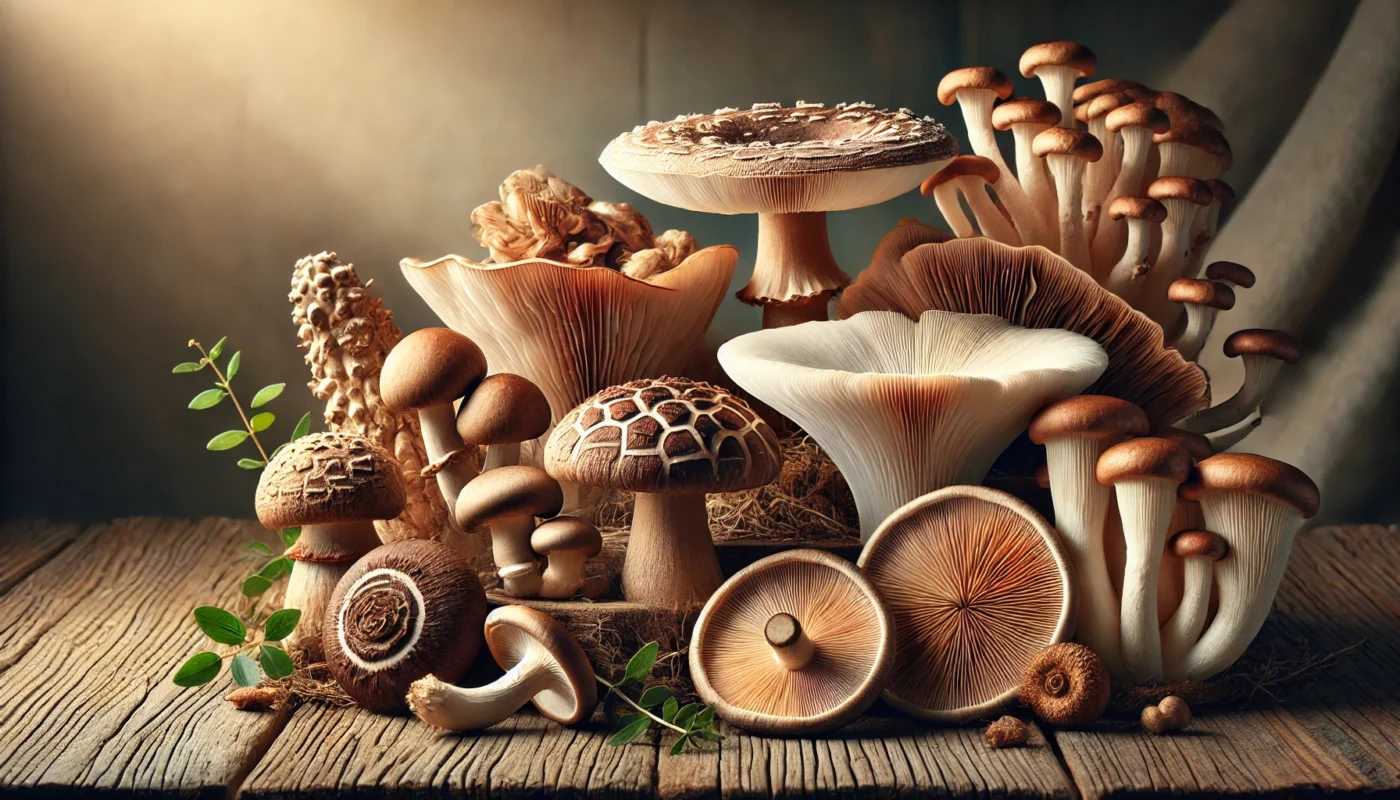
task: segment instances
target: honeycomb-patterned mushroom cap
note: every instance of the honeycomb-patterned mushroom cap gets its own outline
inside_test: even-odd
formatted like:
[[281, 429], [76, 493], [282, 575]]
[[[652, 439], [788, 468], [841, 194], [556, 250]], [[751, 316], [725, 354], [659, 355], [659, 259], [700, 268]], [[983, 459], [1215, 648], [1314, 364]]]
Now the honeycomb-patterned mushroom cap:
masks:
[[546, 448], [545, 467], [552, 476], [561, 481], [617, 490], [650, 493], [719, 493], [759, 487], [777, 478], [782, 459], [775, 432], [743, 400], [722, 388], [689, 379], [666, 377], [633, 381], [601, 391], [568, 413], [556, 426]]
[[269, 529], [364, 520], [393, 519], [400, 514], [405, 504], [406, 490], [396, 462], [389, 453], [365, 437], [340, 432], [325, 432], [307, 435], [288, 445], [263, 471], [256, 493], [256, 510], [260, 522]]

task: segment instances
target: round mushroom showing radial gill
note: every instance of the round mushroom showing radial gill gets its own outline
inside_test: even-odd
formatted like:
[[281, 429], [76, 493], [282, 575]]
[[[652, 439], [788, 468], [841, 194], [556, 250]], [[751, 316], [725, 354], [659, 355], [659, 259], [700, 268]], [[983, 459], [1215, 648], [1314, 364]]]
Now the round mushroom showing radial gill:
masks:
[[867, 541], [858, 563], [892, 610], [896, 632], [896, 663], [884, 696], [891, 704], [919, 717], [942, 722], [963, 722], [995, 713], [1016, 696], [1024, 671], [1044, 648], [1067, 639], [1073, 626], [1070, 562], [1053, 528], [1026, 504], [1006, 493], [978, 486], [953, 486], [920, 497], [894, 512]]
[[340, 581], [329, 605], [323, 633], [323, 645], [329, 669], [339, 685], [364, 708], [381, 714], [406, 710], [405, 695], [411, 683], [431, 672], [453, 682], [464, 674], [474, 660], [482, 642], [481, 627], [486, 615], [486, 597], [471, 563], [448, 546], [429, 540], [410, 539], [383, 545], [359, 560]]
[[717, 354], [723, 367], [738, 384], [801, 426], [824, 448], [850, 484], [858, 508], [863, 540], [893, 511], [921, 494], [949, 485], [980, 483], [999, 454], [1026, 428], [1033, 414], [1043, 405], [1079, 393], [1099, 377], [1109, 362], [1102, 349], [1089, 338], [1065, 331], [1018, 329], [999, 317], [931, 311], [914, 321], [894, 312], [864, 312], [849, 319], [745, 334], [723, 345]]
[[697, 618], [690, 645], [690, 670], [698, 693], [725, 720], [753, 732], [774, 735], [807, 735], [837, 729], [861, 714], [878, 696], [892, 667], [895, 638], [891, 612], [868, 580], [849, 562], [818, 550], [791, 550], [761, 559], [733, 576], [712, 597]]

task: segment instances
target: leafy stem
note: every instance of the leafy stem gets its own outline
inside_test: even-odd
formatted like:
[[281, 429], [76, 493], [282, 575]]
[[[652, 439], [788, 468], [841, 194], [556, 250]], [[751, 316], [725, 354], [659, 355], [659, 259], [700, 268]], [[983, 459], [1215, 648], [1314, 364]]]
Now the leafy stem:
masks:
[[268, 455], [259, 440], [255, 430], [233, 390], [229, 380], [220, 369], [217, 363], [197, 340], [191, 339], [189, 345], [198, 349], [206, 363], [213, 369], [219, 381], [220, 386], [228, 395], [258, 451], [264, 463], [269, 461]]
[[658, 724], [671, 729], [683, 735], [689, 734], [687, 730], [667, 721], [656, 714], [638, 704], [619, 689], [620, 684], [614, 684], [599, 676], [595, 676], [597, 681], [608, 689], [612, 693], [634, 709], [650, 718]]

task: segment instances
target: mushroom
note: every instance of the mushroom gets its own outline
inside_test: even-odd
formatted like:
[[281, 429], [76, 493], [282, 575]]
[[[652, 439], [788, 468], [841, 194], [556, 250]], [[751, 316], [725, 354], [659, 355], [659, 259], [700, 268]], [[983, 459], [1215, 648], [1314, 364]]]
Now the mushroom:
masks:
[[[1104, 118], [1105, 130], [1120, 136], [1122, 149], [1121, 163], [1113, 183], [1106, 196], [1110, 200], [1122, 197], [1135, 197], [1143, 194], [1148, 180], [1148, 163], [1155, 149], [1151, 139], [1155, 133], [1168, 130], [1170, 122], [1165, 114], [1148, 102], [1136, 102], [1112, 110]], [[1095, 233], [1091, 249], [1091, 254], [1096, 276], [1106, 276], [1108, 269], [1120, 258], [1126, 233], [1125, 225], [1110, 221], [1101, 222]]]
[[1162, 225], [1161, 242], [1155, 263], [1142, 284], [1137, 306], [1166, 330], [1173, 330], [1180, 308], [1167, 300], [1167, 287], [1183, 275], [1189, 254], [1191, 224], [1198, 210], [1202, 210], [1211, 200], [1210, 187], [1201, 180], [1184, 177], [1163, 177], [1155, 180], [1148, 186], [1147, 195], [1163, 204], [1168, 214]]
[[960, 190], [974, 214], [982, 235], [1010, 244], [1020, 245], [1021, 239], [1016, 229], [986, 192], [986, 187], [999, 188], [1001, 172], [992, 160], [979, 156], [962, 155], [953, 159], [940, 171], [924, 181], [920, 188], [924, 196], [933, 195], [938, 208], [957, 236], [966, 237], [978, 235], [959, 204], [958, 195]]
[[1165, 109], [1172, 123], [1166, 131], [1154, 134], [1153, 141], [1157, 146], [1160, 162], [1158, 173], [1161, 177], [1174, 176], [1187, 177], [1205, 180], [1216, 178], [1230, 166], [1232, 158], [1231, 150], [1227, 140], [1219, 131], [1193, 118], [1183, 117], [1174, 118], [1171, 109]]
[[1192, 432], [1208, 433], [1229, 427], [1243, 420], [1253, 412], [1267, 395], [1282, 366], [1295, 364], [1301, 359], [1301, 351], [1294, 338], [1282, 331], [1258, 329], [1246, 329], [1231, 334], [1224, 343], [1223, 350], [1228, 358], [1241, 358], [1244, 369], [1244, 380], [1239, 390], [1228, 399], [1181, 422], [1179, 427]]
[[542, 716], [564, 725], [575, 725], [591, 717], [597, 702], [596, 676], [587, 656], [577, 640], [561, 623], [543, 612], [519, 605], [498, 607], [487, 616], [484, 627], [485, 640], [494, 659], [507, 673], [488, 686], [460, 689], [432, 674], [411, 683], [406, 700], [415, 717], [437, 728], [450, 731], [483, 730], [507, 718], [530, 701]]
[[1150, 98], [1156, 107], [1164, 111], [1172, 120], [1173, 124], [1188, 123], [1208, 127], [1222, 133], [1226, 132], [1224, 123], [1214, 111], [1176, 92], [1164, 91], [1152, 93]]
[[306, 650], [310, 660], [321, 660], [321, 624], [337, 583], [357, 559], [380, 545], [373, 521], [395, 519], [403, 510], [407, 493], [396, 463], [388, 453], [365, 437], [346, 433], [324, 432], [307, 435], [285, 446], [264, 470], [259, 481], [255, 498], [258, 520], [271, 531], [300, 526], [300, 536], [285, 555], [295, 561], [282, 605], [302, 611], [302, 620], [288, 641], [289, 646]]
[[1111, 698], [1111, 676], [1104, 662], [1094, 650], [1081, 644], [1065, 642], [1049, 646], [1040, 652], [1026, 669], [1019, 688], [1021, 702], [1031, 708], [1038, 718], [1052, 725], [1069, 727], [1088, 725], [1102, 716]]
[[1192, 464], [1190, 453], [1173, 441], [1154, 436], [1129, 440], [1108, 448], [1099, 459], [1096, 470], [1099, 484], [1114, 487], [1127, 549], [1120, 610], [1120, 646], [1122, 662], [1118, 675], [1137, 683], [1162, 679], [1163, 669], [1157, 605], [1161, 558], [1175, 506], [1178, 486], [1188, 477]]
[[1181, 278], [1169, 285], [1167, 296], [1171, 302], [1184, 305], [1186, 309], [1186, 326], [1172, 346], [1188, 360], [1195, 361], [1213, 326], [1217, 312], [1232, 309], [1235, 303], [1234, 291], [1227, 285], [1216, 281]]
[[1123, 93], [1107, 93], [1098, 96], [1076, 107], [1075, 114], [1078, 121], [1085, 123], [1089, 133], [1099, 141], [1103, 149], [1102, 157], [1086, 165], [1083, 180], [1083, 212], [1086, 242], [1093, 242], [1100, 219], [1101, 207], [1110, 199], [1109, 194], [1121, 164], [1122, 154], [1122, 137], [1115, 131], [1109, 131], [1106, 126], [1106, 117], [1111, 111], [1133, 102], [1132, 98]]
[[1214, 579], [1214, 565], [1228, 553], [1228, 545], [1222, 536], [1207, 530], [1189, 529], [1177, 533], [1169, 540], [1167, 552], [1184, 563], [1184, 587], [1181, 601], [1176, 611], [1161, 630], [1164, 676], [1169, 683], [1185, 680], [1184, 659], [1199, 637], [1207, 618]]
[[1043, 648], [1067, 639], [1074, 625], [1070, 562], [1054, 530], [1025, 503], [1006, 493], [980, 486], [951, 486], [917, 498], [892, 513], [869, 538], [857, 562], [891, 609], [895, 626], [895, 665], [883, 697], [891, 704], [918, 717], [941, 722], [963, 722], [994, 713], [1016, 697], [1023, 673]]
[[1229, 548], [1224, 558], [1214, 563], [1219, 605], [1213, 621], [1186, 655], [1179, 672], [1189, 680], [1205, 680], [1230, 666], [1242, 655], [1266, 619], [1285, 570], [1294, 537], [1303, 520], [1316, 514], [1320, 500], [1317, 486], [1307, 475], [1291, 465], [1261, 456], [1245, 454], [1219, 454], [1199, 463], [1190, 481], [1181, 488], [1183, 497], [1200, 502], [1206, 528], [1222, 536]]
[[385, 359], [380, 379], [380, 390], [384, 404], [395, 412], [418, 411], [428, 459], [437, 470], [438, 485], [448, 506], [454, 506], [464, 486], [478, 474], [476, 454], [468, 450], [455, 429], [453, 402], [470, 394], [485, 376], [487, 363], [481, 349], [468, 337], [447, 328], [425, 328], [410, 334], [399, 342]]
[[536, 517], [548, 518], [558, 514], [564, 501], [560, 484], [539, 468], [526, 465], [511, 465], [489, 470], [468, 484], [459, 496], [455, 509], [458, 524], [468, 530], [487, 524], [491, 526], [492, 555], [505, 593], [515, 597], [535, 597], [541, 589], [541, 575], [530, 542]]
[[1234, 208], [1237, 199], [1233, 188], [1220, 179], [1210, 179], [1206, 181], [1211, 192], [1212, 200], [1204, 214], [1197, 212], [1192, 226], [1191, 237], [1190, 254], [1185, 272], [1187, 276], [1194, 277], [1198, 275], [1206, 253], [1218, 230], [1220, 217], [1223, 212]]
[[820, 444], [847, 480], [857, 504], [863, 541], [893, 511], [923, 493], [949, 485], [980, 483], [1000, 453], [1024, 430], [1034, 412], [1046, 403], [1078, 393], [1098, 378], [1108, 361], [1102, 349], [1087, 338], [1063, 331], [1021, 329], [993, 316], [927, 312], [916, 323], [894, 312], [867, 312], [843, 321], [739, 335], [717, 351], [723, 368], [741, 387], [794, 421]]
[[1014, 135], [1016, 154], [1016, 176], [1037, 211], [1046, 232], [1046, 245], [1054, 244], [1051, 225], [1057, 220], [1057, 210], [1055, 188], [1047, 173], [1044, 160], [1035, 156], [1032, 145], [1034, 137], [1042, 131], [1060, 121], [1060, 110], [1052, 103], [1031, 98], [1015, 98], [992, 109], [991, 118], [993, 127], [1000, 131], [1010, 130]]
[[1211, 432], [1207, 437], [1212, 451], [1217, 453], [1227, 451], [1244, 439], [1262, 423], [1262, 416], [1257, 408], [1243, 421], [1231, 427]]
[[912, 320], [931, 309], [972, 314], [996, 314], [1014, 325], [1030, 328], [1062, 328], [1094, 338], [1108, 354], [1108, 369], [1085, 393], [1119, 397], [1140, 406], [1154, 425], [1170, 424], [1207, 405], [1208, 389], [1203, 370], [1163, 346], [1161, 328], [1064, 260], [1043, 249], [1034, 247], [1012, 248], [981, 237], [922, 245], [909, 250], [897, 263], [874, 262], [845, 293], [838, 309], [843, 318], [868, 310], [896, 310]]
[[1235, 262], [1223, 261], [1216, 261], [1207, 266], [1205, 270], [1205, 277], [1210, 280], [1218, 281], [1225, 284], [1233, 289], [1240, 288], [1248, 289], [1253, 287], [1256, 281], [1254, 273], [1248, 268]]
[[539, 596], [552, 599], [568, 599], [573, 597], [586, 579], [585, 569], [588, 558], [596, 555], [601, 551], [602, 539], [597, 527], [586, 519], [566, 516], [555, 518], [539, 525], [531, 535], [530, 546], [537, 553], [546, 557], [547, 565], [544, 571]]
[[1000, 718], [987, 727], [984, 733], [984, 740], [988, 747], [995, 749], [1024, 746], [1027, 742], [1028, 736], [1027, 726], [1020, 720], [1008, 715]]
[[1104, 155], [1100, 142], [1087, 132], [1066, 128], [1047, 128], [1033, 139], [1033, 151], [1036, 156], [1045, 158], [1056, 189], [1058, 208], [1058, 253], [1086, 273], [1091, 269], [1090, 254], [1083, 224], [1083, 186], [1082, 181], [1086, 163], [1098, 161]]
[[520, 463], [520, 443], [538, 438], [548, 432], [551, 426], [551, 413], [547, 399], [537, 385], [525, 378], [511, 373], [497, 373], [484, 379], [458, 409], [455, 425], [458, 436], [469, 446], [488, 446], [483, 471]]
[[1112, 79], [1102, 79], [1075, 87], [1072, 93], [1072, 101], [1076, 106], [1087, 102], [1098, 96], [1108, 93], [1121, 93], [1129, 96], [1136, 100], [1151, 99], [1158, 93], [1143, 84], [1131, 81]]
[[1145, 730], [1154, 735], [1158, 735], [1182, 729], [1190, 722], [1192, 715], [1189, 707], [1185, 701], [1178, 697], [1170, 695], [1161, 700], [1157, 705], [1143, 708], [1140, 717], [1140, 723]]
[[1081, 395], [1057, 402], [1040, 411], [1029, 423], [1029, 440], [1046, 448], [1048, 473], [1056, 524], [1074, 567], [1076, 598], [1076, 637], [1119, 669], [1119, 602], [1111, 581], [1105, 554], [1104, 526], [1112, 492], [1096, 481], [1096, 467], [1103, 452], [1126, 438], [1146, 434], [1150, 426], [1145, 414], [1135, 405], [1114, 397]]
[[1058, 107], [1061, 113], [1060, 127], [1074, 128], [1073, 107], [1074, 83], [1081, 77], [1091, 77], [1096, 70], [1097, 62], [1095, 55], [1090, 49], [1078, 43], [1067, 41], [1054, 41], [1035, 45], [1027, 49], [1020, 58], [1019, 69], [1023, 77], [1040, 79], [1047, 99]]
[[1152, 198], [1120, 196], [1110, 202], [1107, 209], [1110, 220], [1125, 223], [1127, 228], [1127, 240], [1119, 260], [1105, 275], [1105, 286], [1112, 293], [1127, 300], [1135, 300], [1139, 294], [1144, 280], [1153, 268], [1151, 253], [1154, 236], [1167, 215], [1165, 206]]
[[631, 601], [679, 609], [702, 606], [723, 580], [709, 529], [705, 495], [760, 487], [776, 479], [783, 461], [775, 432], [741, 399], [723, 388], [688, 379], [664, 377], [632, 382], [604, 390], [565, 415], [550, 435], [545, 454], [546, 469], [556, 478], [589, 486], [636, 493], [622, 580], [624, 596]]
[[977, 156], [989, 160], [1003, 178], [997, 188], [998, 196], [1005, 205], [1019, 235], [1007, 239], [984, 230], [984, 234], [1008, 243], [1050, 245], [1054, 242], [1048, 219], [1044, 220], [1015, 175], [1007, 166], [996, 140], [993, 119], [993, 106], [998, 99], [1005, 100], [1012, 94], [1012, 82], [1003, 72], [990, 67], [970, 67], [953, 70], [942, 78], [937, 89], [938, 100], [946, 106], [957, 102], [962, 112], [970, 143]]
[[[1163, 626], [1177, 610], [1182, 600], [1185, 577], [1184, 561], [1173, 554], [1169, 546], [1163, 553], [1158, 588], [1158, 617]], [[1152, 430], [1150, 436], [1172, 440], [1184, 448], [1195, 463], [1212, 456], [1212, 443], [1206, 436], [1172, 427], [1163, 427]], [[1168, 530], [1171, 537], [1184, 530], [1200, 529], [1204, 524], [1198, 503], [1184, 499], [1179, 493]], [[1118, 560], [1118, 575], [1122, 574], [1122, 561]]]
[[362, 707], [380, 714], [406, 711], [405, 693], [413, 682], [431, 673], [455, 682], [472, 664], [482, 644], [481, 627], [487, 612], [486, 597], [469, 560], [446, 545], [424, 540], [405, 540], [381, 546], [357, 561], [338, 583], [327, 610], [322, 638], [328, 669], [338, 684]]
[[851, 281], [834, 261], [827, 234], [825, 213], [874, 205], [908, 191], [958, 153], [955, 138], [933, 120], [905, 110], [883, 112], [863, 103], [829, 107], [799, 103], [796, 108], [761, 102], [749, 110], [724, 109], [641, 126], [612, 140], [600, 157], [600, 163], [617, 181], [652, 200], [685, 209], [718, 214], [759, 214], [758, 247], [752, 280], [737, 294], [743, 302], [764, 307], [764, 327], [776, 327], [825, 318], [830, 298]]
[[895, 626], [889, 609], [866, 577], [848, 561], [817, 550], [789, 550], [762, 559], [737, 572], [712, 596], [698, 616], [690, 642], [689, 665], [698, 695], [727, 721], [755, 733], [784, 736], [808, 735], [834, 730], [854, 720], [877, 699], [894, 664]]

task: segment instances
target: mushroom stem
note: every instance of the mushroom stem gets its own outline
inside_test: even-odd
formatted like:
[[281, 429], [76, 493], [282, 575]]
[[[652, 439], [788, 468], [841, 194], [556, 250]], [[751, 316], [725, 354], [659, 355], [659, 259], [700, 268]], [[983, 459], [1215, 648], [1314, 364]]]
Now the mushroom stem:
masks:
[[1188, 200], [1166, 198], [1161, 201], [1167, 210], [1167, 218], [1161, 225], [1162, 238], [1155, 263], [1147, 274], [1140, 297], [1142, 310], [1167, 330], [1171, 330], [1179, 312], [1178, 306], [1167, 299], [1167, 286], [1183, 276], [1190, 246], [1190, 229], [1196, 213], [1196, 206]]
[[491, 524], [492, 558], [498, 568], [504, 592], [515, 597], [536, 597], [541, 589], [541, 575], [536, 559], [536, 555], [530, 547], [529, 541], [535, 525], [533, 516], [513, 516], [496, 519]]
[[1262, 422], [1262, 416], [1257, 409], [1246, 420], [1230, 428], [1212, 432], [1206, 435], [1211, 447], [1212, 453], [1218, 453], [1228, 450], [1252, 433]]
[[586, 565], [588, 557], [584, 552], [571, 550], [561, 550], [550, 554], [547, 558], [547, 564], [542, 576], [538, 593], [539, 597], [551, 599], [571, 599], [586, 578]]
[[355, 557], [336, 562], [295, 561], [288, 582], [282, 608], [300, 609], [302, 621], [288, 638], [287, 645], [291, 648], [305, 651], [310, 661], [321, 661], [324, 657], [322, 638], [323, 621], [336, 586], [354, 563]]
[[[465, 445], [456, 432], [455, 412], [451, 404], [422, 408], [419, 413], [426, 454], [430, 464], [435, 463], [451, 454], [463, 449]], [[478, 475], [474, 459], [460, 456], [455, 462], [438, 471], [436, 477], [443, 497], [449, 508], [454, 507], [463, 487]]]
[[955, 236], [959, 238], [969, 238], [977, 235], [977, 231], [961, 206], [958, 196], [958, 187], [956, 181], [947, 181], [933, 188], [933, 194], [937, 207]]
[[1058, 126], [1072, 129], [1076, 127], [1072, 97], [1075, 83], [1082, 75], [1080, 71], [1072, 67], [1052, 65], [1041, 65], [1036, 68], [1035, 75], [1042, 83], [1046, 99], [1058, 107], [1061, 113], [1061, 117]]
[[1059, 254], [1075, 266], [1086, 272], [1090, 270], [1090, 255], [1084, 234], [1082, 210], [1083, 192], [1082, 179], [1086, 163], [1084, 159], [1076, 156], [1050, 154], [1047, 158], [1048, 167], [1054, 181], [1058, 204]]
[[1122, 140], [1117, 132], [1107, 130], [1105, 115], [1089, 120], [1087, 127], [1089, 133], [1099, 140], [1103, 148], [1103, 157], [1086, 165], [1083, 180], [1083, 213], [1086, 241], [1092, 242], [1102, 221], [1102, 210], [1110, 199], [1109, 193], [1121, 163]]
[[470, 688], [452, 686], [430, 675], [416, 681], [410, 687], [408, 701], [414, 714], [425, 722], [443, 730], [460, 731], [485, 729], [509, 717], [529, 702], [536, 694], [549, 688], [554, 679], [547, 661], [532, 652], [512, 667], [500, 678], [485, 686]]
[[1267, 355], [1243, 354], [1241, 358], [1244, 370], [1244, 382], [1236, 393], [1221, 403], [1198, 413], [1179, 424], [1182, 429], [1198, 433], [1208, 433], [1221, 430], [1241, 422], [1257, 409], [1267, 395], [1284, 363], [1282, 360]]
[[1212, 558], [1197, 556], [1184, 559], [1184, 588], [1182, 598], [1175, 613], [1161, 630], [1162, 654], [1165, 679], [1169, 682], [1178, 682], [1186, 679], [1184, 659], [1201, 634], [1209, 611], [1209, 602], [1214, 579], [1215, 562]]
[[[1057, 216], [1057, 205], [1055, 188], [1047, 172], [1044, 160], [1034, 155], [1032, 144], [1036, 134], [1045, 129], [1046, 125], [1034, 123], [1019, 123], [1011, 126], [1015, 142], [1017, 172], [1016, 176], [1040, 216], [1041, 223], [1048, 237]], [[1045, 241], [1046, 246], [1054, 245], [1054, 241]]]
[[796, 299], [790, 302], [764, 304], [762, 315], [762, 327], [766, 329], [790, 326], [811, 321], [825, 321], [830, 317], [828, 308], [832, 293], [824, 292], [814, 296]]
[[1180, 335], [1172, 345], [1187, 361], [1195, 361], [1212, 329], [1218, 311], [1214, 307], [1192, 303], [1185, 304], [1186, 324]]
[[769, 618], [764, 629], [764, 636], [773, 651], [774, 657], [780, 665], [791, 671], [801, 670], [808, 665], [815, 656], [815, 646], [796, 618], [789, 614], [780, 612]]
[[[1116, 197], [1134, 197], [1142, 194], [1149, 153], [1153, 150], [1151, 129], [1133, 126], [1120, 128], [1122, 155], [1121, 166], [1111, 187], [1104, 198], [1105, 204]], [[1101, 279], [1118, 256], [1128, 229], [1122, 224], [1130, 220], [1108, 220], [1101, 220], [1096, 229], [1092, 247], [1092, 260]]]
[[382, 544], [372, 521], [366, 520], [349, 521], [308, 525], [303, 525], [294, 547], [302, 552], [314, 554], [343, 553], [352, 561]]
[[505, 443], [488, 446], [481, 472], [486, 472], [500, 467], [518, 465], [520, 461], [521, 447], [519, 443]]
[[996, 140], [991, 115], [996, 96], [993, 92], [979, 91], [975, 92], [959, 92], [957, 96], [974, 153], [992, 161], [1001, 173], [996, 189], [1024, 243], [1046, 245], [1051, 243], [1051, 232], [1044, 223], [1034, 205], [1003, 158]]
[[[827, 319], [826, 304], [831, 292], [848, 284], [851, 279], [839, 267], [830, 248], [825, 211], [758, 214], [758, 237], [754, 276], [747, 287], [780, 285], [798, 287], [802, 292], [789, 297], [756, 298], [759, 302], [775, 300], [804, 312], [800, 317], [785, 313], [770, 316], [765, 312], [764, 327], [778, 327], [803, 321]], [[819, 305], [801, 302], [815, 296], [822, 297]]]
[[[986, 191], [987, 183], [980, 178], [969, 176], [956, 180], [973, 212], [982, 235], [1011, 246], [1021, 246], [1022, 240], [1016, 229]], [[1005, 185], [999, 180], [993, 187], [994, 189]]]
[[1153, 268], [1150, 256], [1152, 241], [1152, 232], [1156, 225], [1148, 220], [1128, 218], [1111, 222], [1118, 224], [1127, 222], [1127, 243], [1121, 257], [1108, 274], [1105, 286], [1109, 291], [1133, 305], [1141, 292], [1145, 277]]
[[722, 575], [709, 530], [705, 494], [636, 493], [633, 518], [622, 577], [624, 596], [631, 601], [680, 609], [702, 606], [722, 583]]
[[1121, 480], [1115, 486], [1127, 550], [1122, 594], [1120, 638], [1125, 671], [1136, 682], [1162, 679], [1163, 670], [1157, 601], [1160, 563], [1176, 499], [1176, 483], [1151, 478]]

